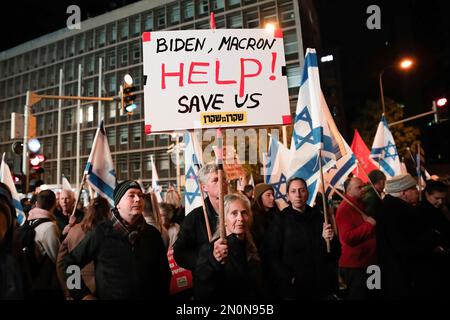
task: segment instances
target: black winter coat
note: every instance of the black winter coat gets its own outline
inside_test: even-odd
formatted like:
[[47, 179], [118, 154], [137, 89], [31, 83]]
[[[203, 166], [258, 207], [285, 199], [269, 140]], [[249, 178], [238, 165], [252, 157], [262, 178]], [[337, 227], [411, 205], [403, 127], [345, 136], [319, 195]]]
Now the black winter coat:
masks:
[[246, 251], [246, 240], [238, 240], [235, 234], [227, 235], [228, 253], [228, 257], [225, 264], [221, 264], [214, 258], [213, 253], [214, 243], [206, 244], [201, 248], [197, 262], [196, 271], [197, 276], [194, 288], [194, 299], [199, 300], [215, 300], [219, 301], [230, 300], [242, 301], [240, 300], [255, 300], [267, 297], [263, 279], [262, 271], [259, 259], [251, 258], [250, 259]]
[[[168, 298], [171, 275], [165, 248], [158, 230], [145, 223], [133, 247], [127, 237], [114, 230], [112, 222], [108, 220], [101, 223], [91, 230], [75, 249], [63, 259], [63, 270], [67, 270], [70, 265], [78, 265], [81, 269], [90, 262], [94, 260], [95, 268], [95, 276], [98, 298], [107, 300], [118, 299], [154, 299], [158, 300]], [[80, 299], [90, 292], [81, 279], [82, 283], [80, 290], [74, 289], [69, 291], [74, 298]]]
[[291, 205], [275, 216], [274, 223], [270, 225], [266, 238], [267, 259], [273, 286], [277, 294], [277, 298], [284, 299], [326, 299], [337, 292], [337, 263], [340, 256], [340, 243], [336, 235], [331, 242], [331, 252], [327, 253], [325, 241], [322, 236], [324, 219], [322, 213], [313, 207], [306, 206], [305, 212], [301, 213], [293, 209]]
[[415, 290], [418, 273], [422, 272], [420, 266], [429, 256], [436, 244], [432, 230], [425, 228], [424, 221], [420, 220], [418, 208], [413, 206], [402, 200], [387, 194], [382, 203], [382, 209], [378, 215], [376, 230], [377, 234], [377, 253], [379, 264], [381, 271], [381, 286], [386, 299], [407, 299], [412, 298], [416, 295]]
[[[184, 219], [179, 232], [177, 240], [174, 245], [174, 258], [178, 266], [193, 272], [195, 278], [195, 270], [198, 254], [202, 245], [209, 243], [204, 215], [202, 205], [189, 213]], [[211, 234], [214, 234], [217, 228], [218, 220], [218, 216], [213, 207], [208, 197], [205, 200], [205, 205], [207, 209], [208, 217], [211, 230]]]

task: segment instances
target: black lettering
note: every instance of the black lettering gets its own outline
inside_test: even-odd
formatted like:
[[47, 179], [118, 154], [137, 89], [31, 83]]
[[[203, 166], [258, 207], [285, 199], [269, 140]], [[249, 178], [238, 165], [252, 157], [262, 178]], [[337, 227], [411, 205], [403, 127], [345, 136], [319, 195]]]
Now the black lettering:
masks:
[[179, 98], [178, 103], [180, 106], [185, 108], [184, 110], [180, 109], [177, 111], [180, 113], [186, 113], [190, 110], [189, 109], [188, 105], [183, 103], [183, 100], [188, 100], [188, 97], [187, 96], [183, 96]]
[[255, 104], [251, 106], [247, 106], [248, 109], [250, 109], [258, 107], [260, 103], [260, 101], [255, 99], [254, 97], [257, 96], [261, 96], [263, 95], [259, 93], [255, 93], [250, 95], [250, 100], [254, 102]]
[[220, 51], [223, 45], [225, 45], [228, 49], [226, 50], [229, 50], [229, 48], [231, 41], [231, 37], [223, 37], [219, 46], [218, 50]]
[[260, 49], [264, 47], [264, 39], [260, 39], [258, 40], [256, 45], [257, 49]]
[[264, 48], [265, 49], [267, 49], [267, 47], [270, 49], [272, 49], [273, 46], [276, 40], [277, 39], [272, 39], [271, 41], [273, 42], [269, 43], [269, 40], [266, 40], [266, 44]]
[[205, 111], [207, 111], [209, 107], [209, 106], [213, 100], [213, 95], [209, 95], [208, 101], [205, 101], [205, 99], [203, 95], [202, 94], [201, 98]]
[[188, 112], [192, 112], [193, 107], [195, 106], [197, 112], [200, 112], [199, 102], [199, 98], [197, 96], [193, 96], [190, 103], [190, 111]]
[[248, 94], [245, 95], [245, 98], [243, 102], [242, 103], [237, 100], [239, 100], [238, 95], [237, 93], [235, 96], [235, 104], [237, 108], [240, 108], [244, 106], [248, 98]]
[[222, 94], [216, 94], [214, 98], [213, 105], [212, 103], [212, 108], [216, 110], [221, 110], [221, 107], [217, 107], [216, 104], [223, 104], [224, 102], [224, 101], [220, 99], [223, 98], [224, 95]]
[[[157, 53], [161, 52], [165, 52], [167, 49], [166, 40], [163, 38], [158, 38], [157, 41]], [[161, 49], [159, 48], [162, 47]]]
[[187, 40], [186, 38], [185, 47], [185, 51], [189, 52], [191, 51], [195, 51], [194, 49], [194, 45], [193, 40], [194, 42], [195, 38], [188, 38]]
[[254, 47], [256, 43], [256, 40], [253, 38], [251, 38], [248, 40], [247, 49], [250, 49], [255, 50], [255, 47]]
[[246, 48], [244, 43], [243, 45], [243, 41], [245, 43], [247, 40], [248, 39], [244, 38], [240, 40], [239, 41], [239, 46], [238, 44], [239, 49], [243, 49], [244, 51]]
[[195, 51], [202, 50], [203, 50], [205, 44], [206, 38], [204, 38], [200, 41], [199, 39], [196, 40], [196, 44]]

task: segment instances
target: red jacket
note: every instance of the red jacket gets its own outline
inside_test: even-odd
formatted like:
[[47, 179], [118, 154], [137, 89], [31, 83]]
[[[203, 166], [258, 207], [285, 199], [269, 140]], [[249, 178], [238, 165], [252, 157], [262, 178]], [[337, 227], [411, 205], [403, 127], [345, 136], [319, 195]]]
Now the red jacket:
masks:
[[[343, 200], [337, 209], [336, 220], [342, 251], [339, 263], [339, 267], [354, 268], [364, 268], [377, 262], [376, 255], [376, 248], [375, 227], [370, 223], [365, 221], [360, 213], [346, 202]], [[364, 211], [364, 207], [363, 203], [347, 196], [350, 201], [363, 211]]]

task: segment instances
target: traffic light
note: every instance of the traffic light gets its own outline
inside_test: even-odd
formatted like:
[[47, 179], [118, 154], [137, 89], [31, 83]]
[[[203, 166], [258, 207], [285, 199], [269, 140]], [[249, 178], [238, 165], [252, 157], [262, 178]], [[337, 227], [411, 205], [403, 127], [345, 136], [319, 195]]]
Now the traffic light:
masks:
[[137, 107], [134, 101], [136, 98], [135, 90], [136, 92], [137, 88], [138, 87], [133, 86], [133, 80], [131, 76], [127, 74], [124, 78], [124, 83], [122, 87], [121, 88], [121, 93], [122, 113], [128, 112], [126, 113], [130, 114], [134, 113], [133, 112]]
[[46, 159], [44, 155], [40, 154], [32, 153], [31, 152], [29, 156], [29, 160], [32, 170], [33, 168], [36, 172], [41, 171], [43, 171], [42, 167], [43, 161], [44, 163]]
[[448, 101], [446, 97], [440, 97], [442, 98], [435, 99], [433, 102], [433, 107], [435, 123], [439, 123], [448, 120]]

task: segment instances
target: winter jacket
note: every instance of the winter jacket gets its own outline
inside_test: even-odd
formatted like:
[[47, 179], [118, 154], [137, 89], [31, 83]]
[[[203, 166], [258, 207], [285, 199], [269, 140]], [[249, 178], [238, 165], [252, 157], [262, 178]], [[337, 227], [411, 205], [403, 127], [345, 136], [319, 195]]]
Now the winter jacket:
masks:
[[[189, 213], [185, 218], [178, 234], [178, 238], [174, 245], [174, 259], [179, 266], [190, 271], [194, 271], [196, 266], [198, 254], [201, 246], [209, 242], [202, 205]], [[208, 197], [205, 200], [205, 205], [207, 209], [208, 218], [211, 230], [211, 234], [214, 234], [217, 228], [218, 220], [218, 216]]]
[[215, 300], [219, 301], [230, 300], [242, 301], [243, 300], [254, 300], [266, 297], [266, 290], [264, 284], [263, 276], [259, 258], [255, 257], [250, 258], [246, 250], [247, 239], [239, 240], [234, 234], [230, 234], [227, 238], [228, 250], [228, 255], [225, 264], [221, 264], [213, 256], [214, 243], [206, 244], [201, 248], [197, 262], [196, 271], [197, 276], [194, 288], [194, 300]]
[[[376, 264], [376, 247], [375, 226], [365, 220], [360, 213], [345, 201], [342, 201], [337, 210], [336, 215], [336, 221], [339, 233], [339, 237], [342, 252], [339, 261], [339, 266], [347, 268], [367, 268], [368, 266]], [[346, 197], [356, 206], [364, 212], [364, 206], [361, 201], [358, 201], [348, 196]]]
[[[115, 229], [111, 220], [103, 221], [87, 234], [77, 247], [64, 258], [62, 264], [63, 270], [67, 270], [67, 266], [74, 265], [84, 268], [89, 262], [94, 261], [95, 269], [95, 279], [97, 291], [96, 296], [100, 299], [112, 300], [119, 299], [164, 299], [168, 297], [171, 274], [165, 249], [159, 232], [153, 227], [146, 224], [142, 217], [141, 226], [132, 246], [130, 235], [125, 235]], [[80, 299], [91, 293], [81, 278], [81, 288], [69, 290], [74, 299]]]
[[327, 254], [326, 243], [322, 236], [324, 219], [321, 212], [307, 205], [304, 212], [296, 211], [291, 205], [282, 210], [280, 215], [275, 216], [274, 223], [270, 225], [266, 239], [267, 259], [273, 286], [278, 298], [283, 299], [326, 299], [337, 291], [337, 264], [340, 254], [340, 245], [336, 235], [330, 243], [332, 251]]

